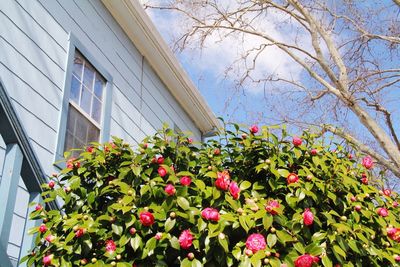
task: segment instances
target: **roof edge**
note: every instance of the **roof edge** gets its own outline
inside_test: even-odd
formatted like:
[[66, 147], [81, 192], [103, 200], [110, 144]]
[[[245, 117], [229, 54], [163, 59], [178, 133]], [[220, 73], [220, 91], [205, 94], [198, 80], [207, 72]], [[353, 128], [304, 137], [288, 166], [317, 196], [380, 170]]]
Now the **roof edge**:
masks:
[[203, 135], [220, 127], [219, 122], [204, 99], [162, 37], [138, 1], [134, 0], [122, 0], [118, 1], [108, 0], [102, 0], [103, 3], [139, 51], [146, 59], [164, 83], [168, 89], [202, 133]]

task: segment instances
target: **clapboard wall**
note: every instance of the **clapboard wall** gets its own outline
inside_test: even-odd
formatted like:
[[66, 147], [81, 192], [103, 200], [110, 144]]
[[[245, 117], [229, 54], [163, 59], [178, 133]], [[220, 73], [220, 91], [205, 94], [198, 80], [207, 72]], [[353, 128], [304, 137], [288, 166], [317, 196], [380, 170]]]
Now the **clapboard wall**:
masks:
[[187, 114], [180, 106], [133, 44], [99, 0], [1, 0], [0, 5], [0, 76], [42, 166], [47, 173], [54, 171], [52, 164], [55, 158], [55, 149], [57, 144], [60, 115], [62, 102], [69, 41], [68, 38], [71, 32], [112, 77], [112, 98], [110, 134], [120, 137], [133, 144], [141, 141], [145, 135], [152, 134], [165, 122], [172, 126], [176, 125], [183, 130], [191, 131], [196, 139], [200, 139], [200, 132]]

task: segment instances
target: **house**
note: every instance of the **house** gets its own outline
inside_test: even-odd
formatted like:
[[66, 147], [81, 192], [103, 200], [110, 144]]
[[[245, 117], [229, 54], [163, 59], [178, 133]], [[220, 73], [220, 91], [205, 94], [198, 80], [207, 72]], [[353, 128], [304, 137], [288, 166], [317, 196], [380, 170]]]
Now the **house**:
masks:
[[199, 140], [213, 132], [218, 125], [216, 118], [165, 43], [137, 0], [68, 0], [1, 0], [0, 5], [0, 227], [0, 263], [2, 267], [17, 266], [20, 258], [26, 254], [33, 241], [27, 233], [28, 228], [35, 226], [35, 222], [27, 220], [27, 215], [33, 207], [28, 208], [28, 202], [40, 200], [40, 184], [46, 181], [46, 176], [59, 170], [59, 166], [52, 164], [62, 158], [63, 152], [73, 147], [79, 147], [91, 141], [105, 142], [115, 135], [132, 144], [138, 144], [146, 135], [153, 134], [165, 122], [176, 129], [192, 131], [194, 139]]

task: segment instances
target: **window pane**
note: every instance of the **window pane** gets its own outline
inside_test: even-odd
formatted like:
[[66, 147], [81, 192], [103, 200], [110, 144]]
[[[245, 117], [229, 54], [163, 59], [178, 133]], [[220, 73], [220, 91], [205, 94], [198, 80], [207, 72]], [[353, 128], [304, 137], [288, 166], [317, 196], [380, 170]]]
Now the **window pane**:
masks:
[[84, 61], [82, 55], [76, 51], [74, 61], [73, 72], [80, 80], [82, 79], [83, 61]]
[[74, 140], [73, 141], [74, 138], [71, 132], [67, 131], [65, 142], [64, 151], [68, 151], [73, 148], [74, 148], [74, 144], [73, 142]]
[[71, 84], [70, 99], [77, 103], [79, 103], [79, 99], [80, 91], [81, 84], [73, 74]]
[[86, 138], [88, 129], [88, 123], [90, 126], [90, 122], [88, 122], [88, 120], [84, 118], [80, 119], [78, 119], [76, 125], [76, 131], [74, 132], [74, 136], [77, 138], [79, 143], [83, 143], [86, 142]]
[[92, 95], [90, 91], [84, 86], [83, 86], [82, 90], [81, 101], [80, 105], [84, 111], [86, 111], [89, 116], [90, 113], [91, 105]]
[[104, 87], [105, 82], [103, 78], [97, 73], [96, 76], [94, 88], [94, 92], [97, 97], [101, 100], [102, 100], [103, 89]]
[[101, 117], [101, 107], [102, 109], [101, 103], [97, 98], [93, 98], [92, 114], [92, 118], [95, 120], [100, 123]]
[[83, 82], [92, 92], [93, 88], [93, 84], [95, 72], [94, 68], [89, 64], [86, 63], [85, 65], [84, 72]]
[[93, 142], [97, 142], [99, 141], [99, 137], [100, 133], [99, 129], [93, 125], [90, 126], [88, 130], [88, 134], [87, 143]]

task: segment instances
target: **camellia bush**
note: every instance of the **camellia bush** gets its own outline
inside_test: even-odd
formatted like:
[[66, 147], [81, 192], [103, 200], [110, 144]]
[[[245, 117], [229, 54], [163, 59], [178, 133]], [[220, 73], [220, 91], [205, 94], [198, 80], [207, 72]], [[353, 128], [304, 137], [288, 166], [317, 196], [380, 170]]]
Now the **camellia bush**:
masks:
[[118, 138], [107, 144], [94, 144], [83, 151], [78, 158], [68, 158], [66, 168], [51, 177], [51, 181], [43, 187], [44, 202], [57, 201], [61, 210], [47, 210], [44, 204], [36, 204], [30, 219], [39, 220], [38, 226], [30, 230], [36, 235], [35, 246], [23, 260], [30, 266], [193, 266], [291, 266], [300, 267], [323, 266], [396, 266], [400, 258], [400, 229], [397, 194], [379, 186], [372, 172], [373, 162], [370, 157], [350, 154], [340, 145], [323, 146], [321, 140], [306, 132], [298, 137], [289, 137], [284, 129], [276, 130], [266, 127], [260, 129], [256, 126], [244, 130], [233, 124], [218, 137], [205, 143], [194, 143], [188, 136], [176, 135], [168, 127], [144, 140], [135, 150]]

